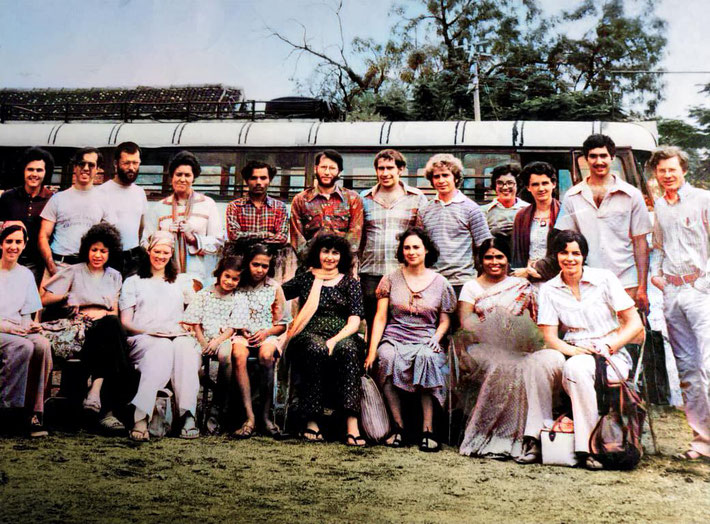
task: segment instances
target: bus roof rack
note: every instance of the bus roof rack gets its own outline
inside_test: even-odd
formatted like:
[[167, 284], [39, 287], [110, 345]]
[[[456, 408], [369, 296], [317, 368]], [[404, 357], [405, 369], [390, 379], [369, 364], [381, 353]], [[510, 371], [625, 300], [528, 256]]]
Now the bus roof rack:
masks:
[[0, 121], [57, 121], [120, 120], [127, 122], [138, 120], [175, 120], [184, 121], [207, 120], [255, 120], [285, 118], [331, 121], [341, 119], [338, 110], [329, 103], [315, 98], [295, 97], [278, 98], [268, 101], [242, 100], [242, 89], [217, 85], [201, 86], [114, 88], [66, 89], [0, 89]]

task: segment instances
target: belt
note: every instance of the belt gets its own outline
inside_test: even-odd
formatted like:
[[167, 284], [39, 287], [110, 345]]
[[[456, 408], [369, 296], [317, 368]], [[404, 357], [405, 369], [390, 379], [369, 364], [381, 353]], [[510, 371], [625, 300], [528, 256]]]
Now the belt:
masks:
[[58, 255], [53, 253], [52, 256], [53, 260], [58, 262], [72, 265], [80, 263], [81, 261], [78, 255]]
[[699, 270], [694, 271], [694, 272], [684, 275], [677, 276], [679, 275], [664, 274], [664, 279], [672, 285], [676, 286], [680, 286], [684, 284], [692, 284], [699, 278], [703, 276], [703, 273]]

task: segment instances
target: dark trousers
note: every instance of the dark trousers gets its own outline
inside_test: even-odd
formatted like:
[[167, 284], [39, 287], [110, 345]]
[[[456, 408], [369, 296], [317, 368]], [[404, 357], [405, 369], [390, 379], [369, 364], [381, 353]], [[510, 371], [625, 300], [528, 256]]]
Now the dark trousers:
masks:
[[365, 319], [367, 324], [367, 335], [369, 339], [377, 306], [376, 290], [382, 277], [381, 275], [360, 274], [359, 276], [363, 294], [363, 303]]

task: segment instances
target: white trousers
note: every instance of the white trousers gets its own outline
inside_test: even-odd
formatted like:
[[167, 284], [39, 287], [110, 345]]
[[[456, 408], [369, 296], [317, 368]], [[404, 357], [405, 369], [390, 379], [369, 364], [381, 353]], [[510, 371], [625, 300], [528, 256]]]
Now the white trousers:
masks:
[[196, 414], [197, 397], [199, 392], [199, 371], [201, 363], [201, 353], [195, 340], [189, 336], [176, 337], [171, 339], [146, 335], [129, 336], [130, 349], [129, 358], [141, 374], [137, 392], [131, 403], [150, 418], [154, 409], [158, 391], [163, 388], [171, 381], [177, 407], [178, 407], [180, 416], [189, 411], [192, 415]]
[[[564, 364], [562, 382], [563, 387], [571, 399], [574, 423], [575, 443], [575, 452], [589, 452], [589, 437], [599, 419], [595, 382], [595, 356], [585, 354], [571, 357]], [[611, 356], [610, 360], [615, 364], [622, 376], [622, 380], [626, 380], [632, 367], [632, 362], [630, 357], [624, 349]], [[619, 377], [611, 366], [607, 366], [607, 378], [609, 383], [619, 383]]]
[[667, 285], [664, 291], [664, 311], [670, 343], [676, 360], [687, 420], [693, 432], [693, 438], [690, 448], [705, 456], [710, 456], [710, 293], [700, 291], [691, 285], [675, 286]]
[[559, 392], [561, 384], [562, 370], [565, 363], [565, 356], [557, 350], [549, 349], [542, 349], [526, 357], [524, 372], [524, 377], [528, 406], [524, 435], [539, 439], [541, 430], [545, 427], [551, 427], [553, 422], [553, 402]]

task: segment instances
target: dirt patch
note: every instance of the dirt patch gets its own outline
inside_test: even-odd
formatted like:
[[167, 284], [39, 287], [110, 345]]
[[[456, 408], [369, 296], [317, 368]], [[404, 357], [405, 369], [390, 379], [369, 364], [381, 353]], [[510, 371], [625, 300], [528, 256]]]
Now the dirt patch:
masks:
[[655, 411], [654, 423], [664, 456], [646, 456], [637, 470], [625, 473], [601, 472], [465, 458], [450, 447], [437, 454], [422, 454], [415, 447], [397, 450], [382, 447], [354, 450], [337, 443], [309, 444], [296, 441], [277, 442], [259, 437], [239, 442], [217, 437], [188, 441], [167, 439], [136, 446], [126, 440], [100, 437], [86, 433], [54, 435], [40, 442], [21, 439], [0, 439], [0, 522], [222, 522], [226, 521], [313, 522], [571, 522], [707, 522], [710, 511], [710, 463], [685, 464], [668, 456], [684, 449], [691, 436], [680, 411], [669, 409]]

